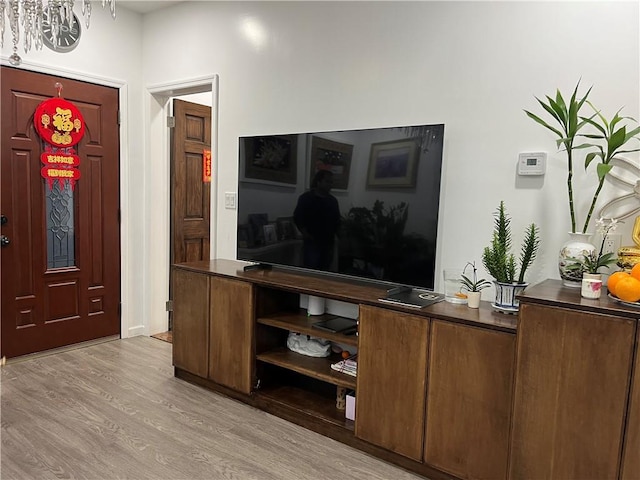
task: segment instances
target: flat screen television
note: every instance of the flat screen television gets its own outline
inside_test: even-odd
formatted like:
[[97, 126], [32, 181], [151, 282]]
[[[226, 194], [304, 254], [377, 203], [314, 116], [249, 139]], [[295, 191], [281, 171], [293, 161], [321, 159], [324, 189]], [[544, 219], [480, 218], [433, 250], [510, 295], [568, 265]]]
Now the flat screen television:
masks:
[[[237, 195], [237, 259], [256, 263], [304, 270], [309, 272], [338, 275], [399, 286], [418, 287], [433, 290], [434, 284], [444, 128], [444, 124], [436, 124], [275, 135], [245, 136], [239, 138], [239, 179]], [[328, 176], [331, 183], [329, 195], [322, 188]], [[317, 179], [319, 188], [311, 188]]]

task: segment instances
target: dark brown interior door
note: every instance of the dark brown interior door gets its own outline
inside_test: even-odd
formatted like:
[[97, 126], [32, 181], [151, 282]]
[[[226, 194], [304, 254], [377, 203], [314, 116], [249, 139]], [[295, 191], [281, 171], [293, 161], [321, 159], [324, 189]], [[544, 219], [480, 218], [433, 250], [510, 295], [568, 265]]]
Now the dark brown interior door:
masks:
[[[108, 336], [120, 333], [119, 303], [120, 299], [119, 161], [118, 90], [63, 78], [1, 66], [0, 100], [2, 104], [0, 137], [1, 145], [0, 210], [6, 221], [0, 228], [5, 241], [1, 251], [1, 356], [13, 357]], [[50, 187], [40, 174], [43, 143], [34, 128], [34, 112], [39, 103], [56, 95], [55, 82], [63, 84], [62, 97], [76, 105], [84, 117], [86, 128], [84, 136], [77, 146], [81, 176], [73, 189], [68, 183], [61, 186], [56, 182]]]
[[210, 183], [203, 181], [203, 158], [205, 149], [211, 150], [211, 107], [200, 105], [175, 99], [173, 105], [175, 124], [172, 137], [172, 168], [171, 181], [172, 201], [171, 264], [210, 259]]

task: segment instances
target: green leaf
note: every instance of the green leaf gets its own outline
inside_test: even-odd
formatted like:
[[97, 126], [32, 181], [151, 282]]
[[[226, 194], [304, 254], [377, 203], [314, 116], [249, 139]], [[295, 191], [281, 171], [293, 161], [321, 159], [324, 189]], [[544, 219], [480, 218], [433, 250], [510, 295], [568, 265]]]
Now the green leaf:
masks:
[[611, 120], [609, 125], [611, 130], [613, 130], [616, 124], [617, 125], [621, 120], [622, 122], [623, 118], [619, 116], [619, 111], [618, 111]]
[[596, 145], [586, 143], [577, 146], [573, 146], [573, 149], [576, 150], [581, 149], [592, 148]]
[[541, 125], [546, 128], [550, 130], [554, 133], [559, 137], [564, 137], [563, 133], [560, 132], [560, 131], [553, 127], [549, 125], [543, 120], [534, 114], [530, 112], [525, 110], [525, 112], [528, 116]]
[[562, 108], [559, 104], [549, 97], [547, 97], [549, 101], [550, 106], [557, 115], [560, 120], [560, 121], [565, 128], [568, 122], [567, 114], [566, 112], [566, 108]]
[[625, 143], [635, 136], [639, 133], [640, 133], [640, 127], [638, 127], [628, 132], [627, 133], [624, 142]]
[[[584, 122], [594, 127], [601, 132], [603, 136], [602, 138], [605, 138], [607, 134], [607, 130], [604, 128], [599, 124], [593, 120], [593, 117], [590, 118], [580, 117], [583, 118]], [[605, 122], [606, 124], [606, 119]]]
[[559, 109], [560, 108], [563, 112], [567, 112], [567, 108], [563, 97], [559, 89], [557, 89], [555, 102]]
[[626, 128], [627, 127], [623, 126], [613, 133], [609, 139], [607, 143], [608, 143], [609, 152], [613, 157], [613, 154], [619, 147], [623, 145], [626, 135]]
[[[535, 97], [539, 104], [554, 118], [555, 118], [558, 123], [562, 124], [563, 122], [561, 119], [551, 107], [543, 102], [543, 101], [536, 97]], [[547, 98], [550, 100], [548, 96]]]
[[[578, 107], [578, 111], [582, 108], [583, 104], [587, 101], [587, 98], [591, 91], [593, 87], [590, 87], [587, 92], [584, 96], [579, 102]], [[574, 96], [577, 92], [579, 82], [578, 83], [574, 92]]]
[[608, 130], [609, 126], [609, 125], [606, 119], [596, 107], [589, 101], [586, 102], [594, 109], [595, 113], [600, 119], [604, 124], [606, 129]]
[[613, 167], [612, 165], [603, 163], [601, 163], [597, 165], [597, 172], [599, 179], [602, 183], [605, 177]]
[[586, 156], [585, 161], [585, 170], [587, 169], [589, 165], [593, 160], [596, 156], [596, 154], [595, 152], [591, 152]]

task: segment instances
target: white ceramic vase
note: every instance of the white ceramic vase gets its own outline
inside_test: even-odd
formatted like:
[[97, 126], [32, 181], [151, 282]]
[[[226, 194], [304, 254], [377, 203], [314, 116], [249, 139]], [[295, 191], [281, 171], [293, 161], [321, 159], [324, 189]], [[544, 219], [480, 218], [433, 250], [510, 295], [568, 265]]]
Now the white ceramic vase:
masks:
[[601, 294], [603, 281], [602, 278], [602, 274], [596, 274], [584, 273], [581, 283], [581, 296], [585, 298], [594, 299], [600, 298]]
[[466, 292], [467, 298], [467, 306], [470, 308], [479, 308], [481, 296], [481, 292]]
[[589, 242], [591, 235], [590, 233], [569, 233], [570, 239], [562, 247], [559, 252], [558, 265], [560, 275], [564, 286], [576, 288], [580, 288], [584, 270], [581, 263], [585, 256], [593, 254], [596, 249], [594, 245]]

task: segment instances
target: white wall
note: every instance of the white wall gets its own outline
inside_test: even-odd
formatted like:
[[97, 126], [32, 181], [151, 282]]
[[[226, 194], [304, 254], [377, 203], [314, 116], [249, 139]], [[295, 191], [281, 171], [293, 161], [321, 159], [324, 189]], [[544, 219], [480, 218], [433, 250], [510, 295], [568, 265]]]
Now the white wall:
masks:
[[[533, 96], [554, 95], [556, 87], [569, 94], [579, 78], [585, 88], [594, 87], [590, 98], [609, 116], [624, 105], [626, 115], [639, 116], [639, 10], [637, 2], [192, 2], [144, 16], [144, 80], [147, 85], [215, 73], [220, 76], [217, 206], [217, 255], [235, 259], [235, 211], [224, 209], [221, 195], [236, 188], [238, 135], [330, 130], [443, 122], [446, 128], [437, 279], [443, 266], [462, 266], [466, 260], [480, 261], [482, 249], [490, 240], [495, 209], [502, 199], [513, 216], [515, 244], [519, 245], [525, 226], [534, 221], [542, 228], [542, 252], [528, 278], [532, 282], [557, 277], [557, 253], [570, 228], [567, 200], [565, 155], [555, 150], [555, 138], [524, 115], [523, 108], [540, 111]], [[547, 175], [542, 179], [517, 179], [515, 172], [517, 154], [528, 151], [548, 151]], [[594, 169], [585, 176], [580, 158], [574, 169], [578, 216], [583, 221], [597, 180]], [[606, 184], [600, 204], [618, 192], [630, 193]], [[626, 223], [623, 243], [630, 243], [630, 222]], [[175, 26], [189, 23], [186, 31]]]

